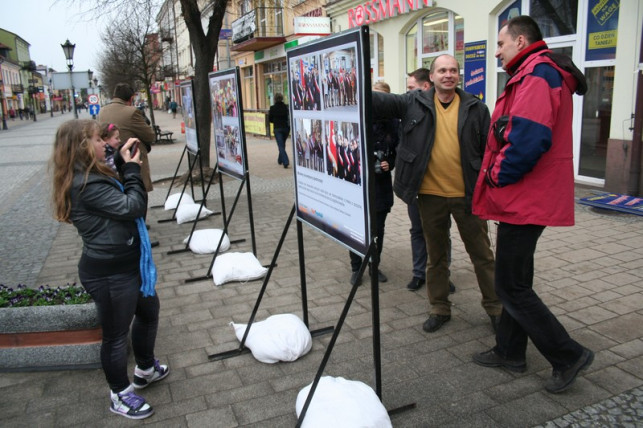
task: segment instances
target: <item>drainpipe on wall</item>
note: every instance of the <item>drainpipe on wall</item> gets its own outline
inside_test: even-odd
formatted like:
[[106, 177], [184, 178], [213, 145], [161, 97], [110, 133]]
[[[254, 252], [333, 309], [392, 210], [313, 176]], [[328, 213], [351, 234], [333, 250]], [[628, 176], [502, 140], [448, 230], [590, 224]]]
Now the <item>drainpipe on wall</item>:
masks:
[[627, 185], [627, 195], [640, 196], [642, 186], [641, 181], [641, 152], [643, 124], [643, 35], [640, 50], [637, 84], [637, 92], [634, 116], [634, 124], [632, 144], [630, 175]]

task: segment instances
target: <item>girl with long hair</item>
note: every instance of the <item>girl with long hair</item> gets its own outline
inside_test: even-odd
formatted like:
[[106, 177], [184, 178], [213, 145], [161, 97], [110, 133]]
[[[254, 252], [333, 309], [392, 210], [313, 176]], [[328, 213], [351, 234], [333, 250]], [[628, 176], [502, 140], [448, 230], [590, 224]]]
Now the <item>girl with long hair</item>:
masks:
[[[140, 152], [136, 148], [139, 142], [132, 137], [115, 152], [115, 164], [118, 174], [105, 163], [106, 144], [101, 137], [99, 125], [94, 120], [75, 120], [65, 122], [57, 131], [50, 165], [53, 173], [53, 195], [54, 216], [59, 221], [74, 224], [83, 241], [83, 250], [78, 266], [79, 279], [96, 304], [102, 329], [101, 363], [110, 389], [110, 411], [132, 419], [142, 419], [153, 415], [153, 409], [145, 400], [134, 392], [166, 377], [169, 373], [168, 365], [160, 365], [153, 353], [158, 326], [159, 300], [155, 292], [156, 271], [152, 258], [149, 239], [143, 218], [147, 205], [147, 196], [140, 173]], [[127, 340], [131, 324], [132, 346], [136, 365], [132, 384], [127, 373]]]

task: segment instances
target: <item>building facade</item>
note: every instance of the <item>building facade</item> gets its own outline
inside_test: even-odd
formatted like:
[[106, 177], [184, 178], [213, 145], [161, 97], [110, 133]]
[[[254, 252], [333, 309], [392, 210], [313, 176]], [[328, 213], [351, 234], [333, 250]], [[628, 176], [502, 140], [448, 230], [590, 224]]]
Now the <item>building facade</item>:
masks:
[[[530, 15], [537, 21], [550, 48], [570, 56], [587, 77], [590, 89], [584, 97], [574, 96], [574, 171], [577, 182], [601, 187], [609, 191], [641, 195], [643, 186], [641, 175], [641, 125], [643, 121], [643, 107], [637, 105], [643, 97], [642, 51], [643, 4], [637, 0], [451, 0], [447, 2], [436, 0], [344, 0], [328, 2], [324, 0], [293, 0], [236, 0], [230, 4], [222, 28], [216, 70], [239, 66], [241, 74], [242, 98], [246, 119], [246, 132], [266, 134], [265, 114], [278, 92], [288, 96], [286, 53], [288, 49], [332, 32], [336, 33], [363, 25], [370, 27], [371, 81], [385, 80], [395, 93], [405, 92], [406, 74], [420, 67], [428, 67], [435, 57], [444, 53], [454, 55], [460, 63], [463, 89], [480, 96], [492, 111], [508, 77], [494, 56], [498, 29], [507, 20], [516, 15]], [[178, 80], [189, 76], [191, 71], [191, 54], [183, 20], [174, 16], [174, 38]], [[167, 0], [171, 4], [177, 9], [178, 0]]]

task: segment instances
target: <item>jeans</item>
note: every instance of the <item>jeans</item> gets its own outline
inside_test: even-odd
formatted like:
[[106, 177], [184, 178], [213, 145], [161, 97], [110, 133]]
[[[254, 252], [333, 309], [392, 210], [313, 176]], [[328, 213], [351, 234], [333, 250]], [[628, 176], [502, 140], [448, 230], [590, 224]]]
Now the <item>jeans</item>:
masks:
[[145, 369], [152, 367], [154, 363], [154, 349], [158, 326], [158, 318], [160, 305], [158, 295], [150, 297], [143, 297], [139, 290], [141, 285], [141, 277], [138, 271], [98, 277], [87, 272], [79, 271], [79, 278], [83, 286], [91, 296], [97, 308], [99, 320], [102, 328], [101, 363], [109, 386], [114, 393], [119, 392], [127, 388], [130, 384], [127, 372], [127, 337], [132, 323], [132, 347], [136, 363], [140, 368]]
[[278, 147], [279, 151], [278, 160], [278, 164], [281, 165], [283, 164], [285, 167], [289, 165], [289, 159], [287, 153], [285, 149], [285, 143], [290, 131], [289, 128], [277, 128], [273, 130]]
[[416, 199], [412, 203], [407, 205], [407, 211], [411, 224], [411, 228], [409, 229], [411, 240], [411, 245], [413, 268], [413, 277], [425, 280], [427, 261], [427, 249], [422, 228], [422, 224]]
[[[378, 257], [381, 256], [384, 240], [385, 223], [388, 211], [376, 211], [376, 222], [377, 244], [377, 249]], [[358, 271], [361, 266], [362, 262], [362, 258], [358, 255], [352, 252], [349, 252], [350, 257], [351, 261], [351, 268], [353, 272]]]
[[453, 216], [463, 243], [473, 265], [482, 298], [481, 303], [487, 314], [497, 316], [501, 314], [502, 306], [494, 290], [494, 258], [488, 234], [487, 222], [468, 212], [464, 197], [444, 197], [421, 194], [418, 198], [418, 206], [422, 221], [422, 226], [427, 244], [429, 261], [426, 274], [428, 295], [431, 306], [431, 314], [444, 315], [451, 315], [451, 304], [448, 298], [449, 294], [449, 228], [451, 215]]
[[555, 370], [565, 370], [575, 363], [582, 355], [583, 347], [572, 339], [565, 329], [533, 290], [534, 256], [537, 242], [545, 227], [534, 225], [516, 225], [505, 223], [500, 223], [497, 230], [497, 239], [495, 281], [496, 292], [504, 306], [497, 330], [495, 351], [501, 356], [514, 360], [524, 360], [529, 337], [538, 350], [549, 362]]

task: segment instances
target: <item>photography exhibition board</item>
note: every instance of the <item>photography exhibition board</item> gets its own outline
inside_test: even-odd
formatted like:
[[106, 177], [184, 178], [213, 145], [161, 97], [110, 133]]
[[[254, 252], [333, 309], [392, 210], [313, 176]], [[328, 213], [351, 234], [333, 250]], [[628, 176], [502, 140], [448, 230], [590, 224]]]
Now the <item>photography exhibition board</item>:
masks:
[[[214, 149], [216, 154], [218, 175], [221, 195], [221, 202], [223, 214], [223, 231], [205, 275], [187, 279], [186, 282], [194, 282], [212, 277], [212, 270], [224, 238], [228, 235], [229, 225], [232, 219], [243, 189], [246, 189], [252, 252], [256, 257], [256, 243], [248, 161], [245, 131], [243, 120], [243, 109], [239, 67], [209, 73], [208, 77], [210, 101], [211, 100]], [[223, 178], [224, 174], [238, 181], [239, 185], [230, 212], [226, 211]], [[230, 240], [232, 245], [246, 241], [245, 239]]]

